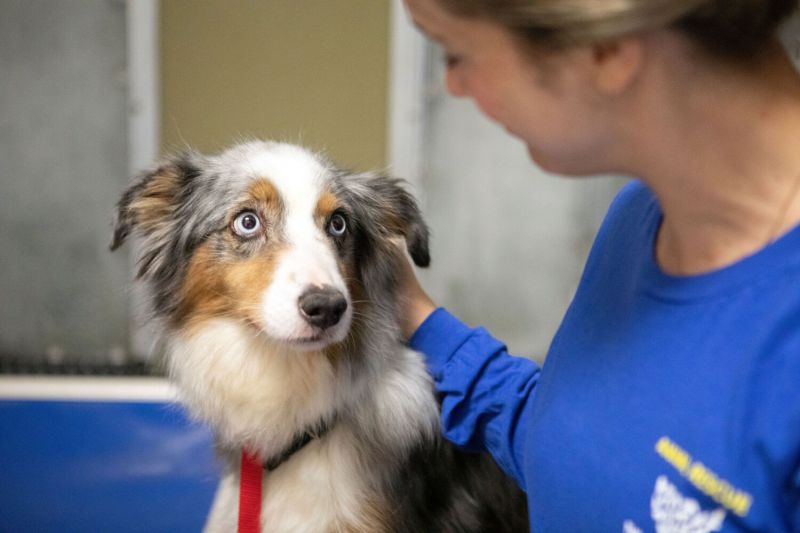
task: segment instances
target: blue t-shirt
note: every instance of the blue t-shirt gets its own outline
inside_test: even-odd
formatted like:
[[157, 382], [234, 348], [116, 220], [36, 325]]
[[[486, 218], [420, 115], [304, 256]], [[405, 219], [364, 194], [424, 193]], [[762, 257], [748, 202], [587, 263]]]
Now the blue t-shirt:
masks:
[[442, 399], [443, 431], [448, 439], [468, 449], [487, 449], [528, 494], [532, 531], [684, 532], [737, 531], [800, 531], [800, 226], [755, 254], [725, 268], [697, 276], [676, 277], [664, 273], [654, 260], [654, 240], [663, 215], [651, 190], [635, 182], [618, 194], [599, 232], [574, 299], [554, 339], [542, 370], [533, 361], [508, 355], [504, 346], [483, 329], [471, 329], [441, 308], [432, 314], [409, 341], [412, 347], [424, 353]]

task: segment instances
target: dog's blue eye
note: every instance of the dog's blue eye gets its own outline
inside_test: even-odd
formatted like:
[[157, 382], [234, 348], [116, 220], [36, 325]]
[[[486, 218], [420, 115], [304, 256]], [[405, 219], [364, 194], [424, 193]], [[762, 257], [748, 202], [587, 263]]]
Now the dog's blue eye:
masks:
[[233, 222], [233, 231], [238, 235], [242, 237], [252, 237], [260, 231], [261, 227], [261, 222], [257, 215], [251, 211], [244, 211], [235, 218]]
[[340, 237], [344, 235], [347, 229], [347, 224], [345, 218], [341, 214], [335, 213], [331, 218], [328, 225], [328, 231], [332, 236], [336, 237]]

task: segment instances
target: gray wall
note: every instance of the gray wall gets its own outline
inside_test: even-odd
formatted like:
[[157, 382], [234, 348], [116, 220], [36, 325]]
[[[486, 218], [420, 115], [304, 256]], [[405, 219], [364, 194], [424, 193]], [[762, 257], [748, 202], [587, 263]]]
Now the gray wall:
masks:
[[15, 356], [95, 359], [120, 358], [128, 343], [128, 300], [129, 260], [124, 252], [114, 255], [108, 253], [112, 207], [127, 180], [125, 52], [125, 2], [117, 0], [0, 0], [0, 209], [0, 356]]

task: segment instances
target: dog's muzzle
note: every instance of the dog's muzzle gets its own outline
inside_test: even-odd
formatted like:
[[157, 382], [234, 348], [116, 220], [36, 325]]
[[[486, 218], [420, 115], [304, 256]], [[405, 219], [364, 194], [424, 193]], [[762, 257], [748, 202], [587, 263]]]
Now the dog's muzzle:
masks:
[[343, 294], [338, 290], [329, 286], [310, 288], [300, 296], [298, 300], [298, 305], [301, 315], [306, 322], [313, 326], [324, 330], [337, 324], [348, 307], [347, 301]]

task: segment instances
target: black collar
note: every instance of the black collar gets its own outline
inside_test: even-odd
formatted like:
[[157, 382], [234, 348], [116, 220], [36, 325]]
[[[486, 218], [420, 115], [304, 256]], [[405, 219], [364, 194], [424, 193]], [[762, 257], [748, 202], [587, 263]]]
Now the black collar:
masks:
[[322, 438], [335, 424], [335, 420], [326, 421], [322, 420], [310, 429], [296, 435], [292, 441], [282, 452], [263, 462], [263, 468], [267, 471], [272, 471], [276, 469], [290, 458], [295, 453], [299, 451], [314, 439]]

